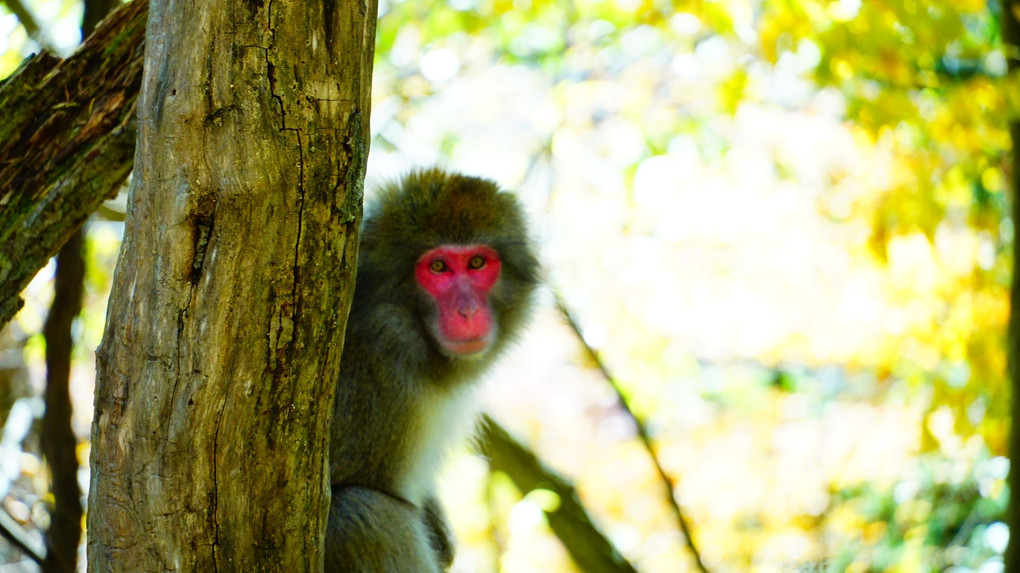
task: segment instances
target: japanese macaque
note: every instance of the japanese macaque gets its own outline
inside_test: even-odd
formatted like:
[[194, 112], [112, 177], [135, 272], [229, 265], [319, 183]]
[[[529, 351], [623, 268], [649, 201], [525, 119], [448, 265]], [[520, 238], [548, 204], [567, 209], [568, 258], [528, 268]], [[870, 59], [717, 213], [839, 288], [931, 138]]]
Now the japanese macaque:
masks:
[[453, 541], [435, 494], [435, 473], [445, 453], [471, 430], [475, 416], [472, 386], [523, 327], [539, 277], [539, 267], [522, 210], [515, 197], [488, 180], [433, 169], [415, 172], [384, 190], [367, 210], [362, 232], [355, 295], [348, 323], [333, 420], [330, 452], [332, 496], [325, 550], [326, 572], [430, 573], [446, 570], [453, 559]]

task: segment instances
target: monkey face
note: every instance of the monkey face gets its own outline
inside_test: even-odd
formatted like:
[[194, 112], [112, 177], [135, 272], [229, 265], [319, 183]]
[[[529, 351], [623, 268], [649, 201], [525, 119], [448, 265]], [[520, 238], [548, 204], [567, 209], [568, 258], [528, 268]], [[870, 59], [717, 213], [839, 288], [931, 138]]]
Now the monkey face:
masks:
[[440, 348], [446, 354], [455, 357], [470, 357], [483, 355], [495, 339], [496, 325], [489, 299], [489, 293], [500, 277], [501, 261], [497, 251], [485, 245], [442, 245], [426, 252], [418, 260], [415, 267], [415, 278], [434, 304], [435, 312], [429, 321], [428, 326]]

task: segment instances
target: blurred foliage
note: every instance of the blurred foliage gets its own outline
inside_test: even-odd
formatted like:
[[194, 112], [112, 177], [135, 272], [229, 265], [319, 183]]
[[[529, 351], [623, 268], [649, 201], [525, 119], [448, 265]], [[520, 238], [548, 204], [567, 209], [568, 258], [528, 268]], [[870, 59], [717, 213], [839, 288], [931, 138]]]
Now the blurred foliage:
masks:
[[[762, 57], [775, 65], [808, 52], [817, 63], [809, 72], [818, 85], [836, 87], [847, 101], [847, 120], [875, 145], [890, 149], [894, 162], [885, 181], [853, 199], [852, 216], [871, 219], [871, 244], [876, 256], [892, 264], [910, 265], [910, 261], [889, 260], [896, 248], [922, 233], [933, 253], [903, 254], [903, 258], [935, 257], [937, 265], [953, 266], [949, 245], [940, 249], [940, 242], [953, 234], [978, 243], [970, 261], [948, 269], [950, 276], [930, 287], [940, 306], [913, 336], [913, 342], [938, 359], [935, 364], [900, 357], [887, 362], [890, 376], [929, 377], [935, 391], [934, 405], [945, 404], [960, 409], [956, 418], [963, 432], [982, 432], [995, 452], [1005, 452], [1009, 400], [1002, 335], [1008, 310], [1009, 259], [1014, 227], [1008, 217], [1006, 163], [1011, 145], [1006, 121], [1018, 112], [1016, 77], [1008, 77], [998, 22], [999, 4], [965, 0], [944, 2], [764, 2], [759, 26]], [[964, 412], [976, 402], [987, 412], [977, 420]]]
[[[1004, 546], [1009, 392], [1004, 344], [1014, 231], [1007, 209], [1010, 142], [1005, 122], [1020, 110], [1020, 84], [1007, 73], [996, 0], [713, 0], [385, 0], [380, 5], [369, 180], [390, 177], [410, 165], [437, 162], [494, 177], [526, 198], [541, 232], [550, 278], [579, 315], [587, 342], [601, 351], [634, 408], [646, 420], [708, 566], [716, 571], [998, 571]], [[493, 410], [563, 473], [575, 479], [582, 498], [628, 558], [648, 572], [692, 567], [659, 494], [660, 485], [615, 400], [562, 324], [547, 312], [491, 389]], [[570, 571], [569, 561], [542, 521], [541, 505], [498, 477], [487, 478], [481, 460], [461, 456], [452, 466], [443, 488], [462, 543], [458, 571]], [[81, 325], [75, 427], [87, 438], [94, 348], [101, 336], [107, 285], [119, 242], [120, 223], [102, 221], [90, 230], [89, 302]], [[47, 305], [47, 271], [42, 272], [3, 347], [21, 357], [37, 392], [42, 348], [37, 335]], [[27, 2], [56, 46], [73, 47], [80, 6], [72, 0]], [[39, 465], [5, 463], [3, 472], [20, 485], [0, 492], [19, 519], [31, 523]], [[0, 3], [0, 78], [36, 46]], [[21, 372], [23, 365], [4, 359], [4, 371]]]
[[[941, 433], [981, 436], [993, 453], [1005, 454], [1009, 428], [1009, 393], [1004, 339], [1014, 228], [1007, 211], [1007, 164], [1011, 144], [1006, 122], [1018, 114], [1017, 78], [1008, 75], [998, 22], [999, 4], [963, 0], [944, 2], [765, 2], [760, 27], [762, 56], [774, 64], [810, 51], [818, 62], [810, 72], [817, 85], [837, 88], [847, 103], [847, 120], [876, 146], [889, 148], [894, 164], [884, 184], [854, 198], [851, 216], [871, 219], [871, 244], [874, 254], [892, 266], [913, 264], [908, 259], [929, 258], [944, 274], [926, 288], [930, 311], [908, 334], [912, 353], [896, 348], [878, 365], [888, 377], [901, 377], [931, 390], [929, 408], [952, 421]], [[896, 515], [865, 515], [866, 521], [891, 524], [875, 545], [871, 567], [883, 571], [909, 561], [901, 554], [910, 546], [923, 547], [913, 561], [933, 570], [954, 566], [976, 568], [995, 552], [982, 551], [981, 532], [1005, 510], [1005, 501], [978, 497], [972, 475], [957, 476], [955, 484], [933, 479], [930, 470], [920, 485], [923, 494], [905, 510], [903, 503], [885, 503]], [[954, 456], [930, 423], [926, 425], [924, 449]], [[974, 244], [964, 263], [947, 243], [963, 239]], [[904, 301], [918, 295], [915, 280], [904, 289]], [[866, 499], [886, 493], [863, 491], [853, 497]], [[957, 551], [957, 546], [973, 547], [973, 555]]]
[[924, 456], [917, 467], [892, 489], [879, 489], [867, 484], [857, 484], [834, 493], [833, 502], [839, 508], [826, 518], [831, 522], [845, 521], [840, 526], [856, 528], [859, 533], [842, 547], [832, 559], [829, 568], [835, 571], [862, 570], [894, 570], [906, 566], [915, 570], [942, 571], [954, 567], [964, 570], [980, 570], [1002, 553], [1008, 538], [1008, 527], [1001, 521], [989, 522], [989, 516], [1001, 515], [1006, 511], [1007, 497], [1004, 482], [1009, 463], [1003, 458], [951, 461], [935, 456]]

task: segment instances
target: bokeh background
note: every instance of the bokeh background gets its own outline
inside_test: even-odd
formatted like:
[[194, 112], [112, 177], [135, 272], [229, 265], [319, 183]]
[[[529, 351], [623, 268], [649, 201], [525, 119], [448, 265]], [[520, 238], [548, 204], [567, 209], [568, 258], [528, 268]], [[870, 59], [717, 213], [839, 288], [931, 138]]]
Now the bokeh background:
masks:
[[[1010, 142], [1007, 123], [1018, 111], [1018, 81], [1008, 75], [996, 0], [673, 0], [383, 0], [380, 5], [368, 186], [391, 179], [412, 167], [437, 164], [492, 178], [525, 198], [549, 279], [532, 329], [484, 385], [485, 408], [577, 489], [581, 501], [616, 548], [642, 572], [695, 571], [692, 543], [708, 570], [721, 572], [868, 571], [1000, 571], [1009, 531], [1005, 523], [1009, 393], [1005, 339], [1014, 227], [1006, 206]], [[523, 494], [467, 446], [446, 467], [441, 489], [460, 541], [457, 572], [577, 571], [544, 518], [560, 501], [546, 489]], [[52, 298], [52, 263], [29, 286], [26, 306], [0, 337], [0, 507], [36, 535], [48, 525], [49, 469], [37, 452], [45, 370], [41, 328]], [[107, 295], [121, 238], [124, 197], [108, 203], [87, 225], [86, 307], [77, 322], [72, 387], [85, 492], [96, 348], [102, 335]], [[33, 33], [0, 1], [0, 78], [43, 45], [66, 56], [79, 41], [79, 0], [21, 0], [39, 24]], [[624, 403], [639, 421], [692, 534], [682, 536], [662, 478]], [[34, 564], [0, 539], [1, 571], [34, 571]]]

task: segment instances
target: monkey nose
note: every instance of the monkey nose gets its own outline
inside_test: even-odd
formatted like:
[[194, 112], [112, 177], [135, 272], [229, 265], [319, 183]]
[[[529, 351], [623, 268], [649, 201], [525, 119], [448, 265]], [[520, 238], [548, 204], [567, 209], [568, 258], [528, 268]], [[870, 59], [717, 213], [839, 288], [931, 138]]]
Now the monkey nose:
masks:
[[458, 310], [458, 314], [464, 318], [470, 320], [474, 318], [478, 311], [478, 307], [473, 305], [467, 306], [461, 306]]

